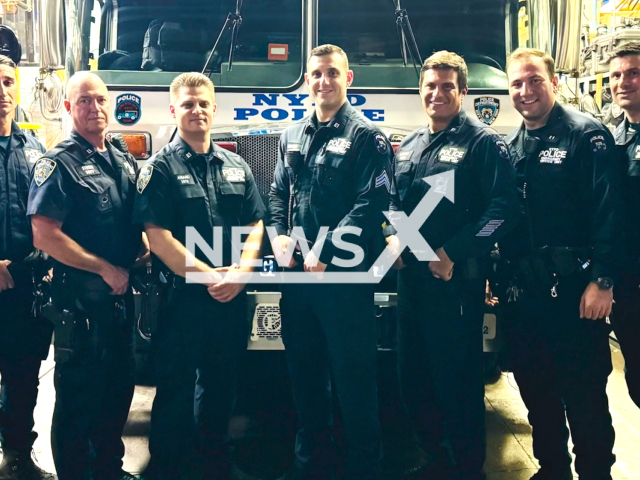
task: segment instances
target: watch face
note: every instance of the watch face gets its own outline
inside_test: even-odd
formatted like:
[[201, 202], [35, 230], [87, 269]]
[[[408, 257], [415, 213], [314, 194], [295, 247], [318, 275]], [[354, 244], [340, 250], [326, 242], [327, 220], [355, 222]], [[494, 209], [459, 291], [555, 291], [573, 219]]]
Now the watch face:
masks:
[[598, 278], [598, 284], [601, 288], [605, 289], [609, 289], [613, 288], [613, 282], [610, 278], [606, 277], [602, 277]]

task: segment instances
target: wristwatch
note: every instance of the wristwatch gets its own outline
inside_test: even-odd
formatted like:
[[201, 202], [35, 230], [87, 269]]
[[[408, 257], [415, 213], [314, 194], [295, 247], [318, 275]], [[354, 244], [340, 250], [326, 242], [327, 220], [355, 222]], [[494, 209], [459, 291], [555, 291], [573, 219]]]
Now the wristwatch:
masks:
[[613, 288], [614, 284], [613, 280], [611, 278], [607, 277], [599, 277], [595, 282], [598, 286], [600, 288], [604, 290], [609, 290]]

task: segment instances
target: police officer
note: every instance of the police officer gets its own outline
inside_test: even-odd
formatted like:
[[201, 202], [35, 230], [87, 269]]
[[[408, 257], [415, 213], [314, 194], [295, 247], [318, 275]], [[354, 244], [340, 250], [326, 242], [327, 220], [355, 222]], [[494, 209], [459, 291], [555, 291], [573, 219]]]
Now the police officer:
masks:
[[0, 308], [3, 313], [0, 317], [0, 373], [2, 380], [0, 391], [0, 441], [4, 455], [0, 467], [0, 479], [55, 479], [54, 475], [42, 471], [31, 459], [31, 449], [37, 434], [32, 431], [34, 424], [33, 413], [36, 403], [39, 382], [38, 378], [41, 361], [47, 356], [51, 339], [52, 327], [49, 322], [32, 314], [33, 290], [31, 267], [24, 261], [33, 251], [31, 230], [26, 213], [30, 173], [36, 161], [45, 152], [42, 146], [32, 135], [27, 135], [12, 121], [17, 104], [16, 64], [6, 56], [0, 55], [0, 180], [3, 184], [0, 199]]
[[621, 202], [615, 146], [610, 132], [593, 118], [558, 104], [554, 98], [558, 80], [554, 73], [554, 61], [547, 53], [533, 49], [517, 49], [510, 57], [507, 68], [511, 101], [524, 119], [523, 125], [507, 137], [525, 217], [517, 230], [507, 235], [500, 244], [502, 254], [514, 269], [508, 293], [500, 292], [509, 327], [508, 338], [513, 371], [533, 429], [533, 450], [541, 466], [534, 479], [572, 479], [571, 460], [567, 447], [569, 433], [565, 418], [569, 421], [576, 459], [576, 468], [581, 480], [610, 479], [610, 469], [615, 460], [613, 453], [614, 435], [606, 391], [607, 378], [612, 369], [608, 337], [610, 329], [606, 319], [610, 314], [613, 299], [612, 288], [618, 275], [623, 247], [621, 240]]
[[[346, 55], [339, 47], [325, 44], [312, 50], [307, 61], [306, 82], [315, 104], [314, 113], [289, 127], [281, 137], [278, 160], [271, 189], [269, 206], [270, 222], [279, 235], [273, 249], [279, 264], [311, 274], [309, 282], [317, 280], [315, 284], [284, 284], [281, 299], [282, 330], [294, 398], [300, 424], [295, 446], [295, 468], [287, 475], [287, 479], [330, 478], [332, 444], [332, 393], [329, 373], [332, 372], [341, 409], [347, 448], [345, 479], [364, 480], [378, 478], [380, 471], [380, 439], [376, 379], [376, 331], [374, 319], [373, 290], [369, 285], [320, 283], [324, 272], [367, 271], [366, 261], [356, 266], [339, 266], [341, 259], [354, 259], [339, 250], [340, 236], [336, 229], [351, 227], [363, 229], [357, 239], [350, 234], [343, 237], [358, 246], [365, 259], [372, 257], [372, 246], [384, 219], [382, 212], [388, 208], [389, 167], [392, 151], [386, 137], [347, 102], [347, 89], [353, 80]], [[297, 252], [286, 266], [281, 264], [290, 242], [295, 242]], [[310, 246], [323, 240], [322, 249], [309, 250]], [[328, 233], [319, 233], [323, 226]]]
[[[432, 261], [424, 261], [426, 252], [417, 248], [403, 251], [395, 266], [400, 268], [398, 283], [398, 346], [399, 378], [403, 398], [422, 446], [433, 460], [426, 470], [440, 478], [474, 480], [482, 478], [485, 453], [483, 351], [482, 331], [487, 258], [496, 241], [517, 223], [519, 216], [515, 184], [506, 146], [495, 131], [475, 118], [468, 117], [461, 107], [468, 90], [467, 83], [468, 71], [464, 60], [455, 53], [440, 51], [428, 58], [421, 69], [420, 94], [429, 125], [415, 131], [404, 139], [395, 157], [395, 181], [390, 210], [420, 217], [426, 198], [436, 192], [441, 201], [420, 228], [420, 232], [435, 253]], [[387, 236], [390, 246], [397, 251], [398, 235]], [[450, 456], [440, 447], [446, 436], [451, 448]], [[395, 232], [393, 215], [387, 233]]]
[[625, 361], [626, 380], [631, 398], [640, 408], [640, 133], [640, 66], [640, 42], [630, 42], [615, 49], [610, 64], [610, 85], [614, 102], [624, 110], [625, 118], [613, 134], [621, 156], [623, 177], [623, 192], [626, 211], [626, 245], [629, 258], [616, 290], [616, 299], [612, 317], [615, 333], [621, 347]]
[[[170, 111], [176, 120], [178, 134], [174, 141], [159, 151], [139, 172], [134, 220], [144, 223], [153, 253], [174, 275], [166, 313], [159, 323], [153, 342], [157, 370], [156, 379], [157, 391], [152, 410], [150, 441], [151, 459], [144, 478], [176, 480], [187, 467], [195, 425], [205, 469], [205, 479], [227, 479], [229, 472], [228, 443], [228, 422], [233, 408], [239, 359], [246, 349], [250, 326], [246, 312], [247, 302], [243, 279], [237, 275], [253, 270], [250, 263], [259, 257], [259, 250], [244, 250], [238, 266], [231, 246], [231, 230], [238, 227], [252, 227], [246, 242], [260, 245], [262, 238], [264, 207], [250, 169], [241, 157], [213, 144], [209, 134], [216, 111], [213, 83], [204, 74], [185, 73], [175, 78], [170, 87], [171, 99]], [[184, 246], [194, 242], [185, 231], [189, 229], [208, 243], [214, 238], [213, 249], [223, 253], [219, 259], [208, 258], [201, 249], [188, 253]], [[184, 282], [188, 272], [211, 273], [226, 272], [226, 276], [207, 285]], [[194, 384], [195, 388], [195, 424], [194, 419]], [[190, 257], [194, 266], [188, 267]]]
[[56, 401], [52, 423], [52, 447], [55, 465], [61, 480], [91, 479], [96, 480], [130, 479], [135, 478], [121, 469], [124, 446], [121, 437], [134, 391], [132, 338], [133, 334], [133, 298], [129, 283], [129, 270], [138, 255], [144, 252], [141, 227], [132, 224], [136, 168], [133, 157], [116, 149], [105, 139], [111, 110], [108, 91], [101, 78], [84, 71], [73, 76], [67, 85], [68, 99], [63, 103], [73, 122], [72, 135], [42, 157], [35, 166], [29, 194], [28, 213], [31, 219], [35, 246], [54, 258], [51, 304], [47, 316], [55, 324], [55, 375]]

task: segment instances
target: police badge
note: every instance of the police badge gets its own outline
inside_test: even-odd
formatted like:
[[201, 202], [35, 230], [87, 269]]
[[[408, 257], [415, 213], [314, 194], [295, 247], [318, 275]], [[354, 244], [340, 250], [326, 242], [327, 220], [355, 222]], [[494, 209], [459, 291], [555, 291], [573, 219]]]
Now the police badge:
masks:
[[123, 164], [123, 166], [129, 176], [135, 176], [135, 171], [131, 164], [126, 161], [124, 161]]
[[144, 165], [140, 170], [136, 186], [138, 192], [139, 192], [141, 195], [148, 184], [151, 178], [153, 170], [153, 165]]
[[500, 99], [493, 97], [479, 97], [474, 100], [475, 113], [478, 119], [485, 124], [490, 125], [496, 120], [500, 110]]
[[40, 158], [36, 164], [34, 170], [34, 181], [38, 187], [42, 185], [49, 177], [52, 173], [57, 165], [55, 161], [47, 158]]

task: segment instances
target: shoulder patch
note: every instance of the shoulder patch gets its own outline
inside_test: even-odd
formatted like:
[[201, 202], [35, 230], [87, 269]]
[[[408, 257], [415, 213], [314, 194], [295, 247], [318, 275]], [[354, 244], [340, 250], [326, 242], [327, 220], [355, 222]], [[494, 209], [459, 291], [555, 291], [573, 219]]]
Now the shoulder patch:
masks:
[[506, 159], [509, 159], [509, 151], [505, 141], [503, 140], [501, 136], [496, 134], [497, 135], [492, 135], [491, 138], [495, 145], [497, 149], [500, 156]]
[[34, 171], [34, 180], [37, 186], [41, 186], [50, 176], [55, 169], [57, 164], [54, 160], [45, 157], [39, 159], [35, 166]]
[[149, 183], [153, 172], [153, 165], [145, 165], [140, 169], [137, 181], [136, 186], [138, 193], [142, 194], [144, 190]]
[[376, 133], [374, 136], [374, 140], [377, 151], [382, 154], [386, 154], [388, 151], [387, 141], [385, 136], [381, 133]]
[[592, 151], [595, 153], [602, 153], [606, 152], [607, 148], [606, 142], [604, 134], [596, 133], [591, 135], [589, 139], [591, 146]]

